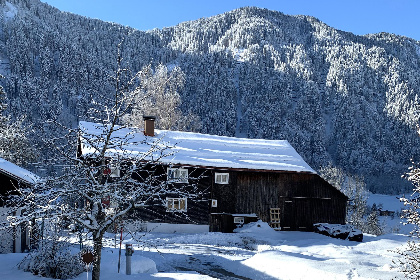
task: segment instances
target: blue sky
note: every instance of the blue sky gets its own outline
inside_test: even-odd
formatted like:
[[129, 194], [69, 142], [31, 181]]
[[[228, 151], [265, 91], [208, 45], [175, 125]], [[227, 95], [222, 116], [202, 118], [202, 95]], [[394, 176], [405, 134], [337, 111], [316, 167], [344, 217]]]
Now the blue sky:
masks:
[[218, 14], [245, 6], [256, 6], [278, 11], [291, 15], [310, 15], [335, 28], [361, 35], [369, 33], [387, 32], [405, 36], [420, 40], [420, 0], [414, 0], [278, 0], [213, 0], [209, 1], [197, 0], [102, 0], [41, 0], [61, 10], [107, 21], [115, 22], [142, 30], [172, 26], [184, 21], [193, 20]]

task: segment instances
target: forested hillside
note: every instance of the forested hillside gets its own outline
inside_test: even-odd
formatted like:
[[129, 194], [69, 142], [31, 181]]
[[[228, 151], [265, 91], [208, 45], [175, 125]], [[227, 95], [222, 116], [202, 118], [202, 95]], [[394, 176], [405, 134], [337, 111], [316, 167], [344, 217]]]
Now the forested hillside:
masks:
[[33, 123], [36, 132], [32, 139], [55, 133], [42, 129], [46, 119], [57, 118], [60, 122], [74, 126], [78, 120], [84, 118], [92, 100], [102, 100], [114, 90], [109, 76], [116, 67], [117, 45], [124, 39], [122, 48], [125, 64], [135, 72], [150, 63], [154, 66], [162, 63], [168, 66], [179, 66], [186, 75], [185, 87], [181, 94], [183, 112], [197, 114], [203, 124], [199, 132], [232, 136], [273, 139], [287, 139], [315, 170], [331, 162], [349, 172], [362, 175], [367, 179], [368, 187], [375, 192], [397, 192], [405, 186], [400, 177], [406, 171], [411, 159], [420, 159], [420, 146], [415, 131], [420, 115], [418, 104], [420, 89], [420, 43], [412, 39], [385, 33], [360, 36], [337, 30], [310, 16], [289, 16], [278, 12], [255, 8], [242, 8], [224, 14], [183, 23], [176, 26], [144, 32], [127, 27], [62, 12], [36, 0], [0, 0], [0, 73], [6, 77], [2, 81], [8, 96], [9, 112], [14, 118], [26, 113], [28, 123]]

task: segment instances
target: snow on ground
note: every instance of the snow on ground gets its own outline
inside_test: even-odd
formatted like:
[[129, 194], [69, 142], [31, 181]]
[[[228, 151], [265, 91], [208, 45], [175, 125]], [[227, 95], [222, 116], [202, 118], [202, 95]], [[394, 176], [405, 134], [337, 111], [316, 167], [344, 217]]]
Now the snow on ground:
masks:
[[[402, 274], [391, 268], [392, 260], [397, 258], [397, 254], [392, 251], [404, 245], [409, 237], [399, 234], [390, 234], [379, 236], [366, 235], [362, 243], [336, 239], [310, 232], [276, 232], [263, 222], [247, 225], [231, 234], [223, 233], [176, 234], [154, 233], [131, 235], [126, 234], [123, 242], [134, 244], [135, 251], [132, 258], [133, 266], [131, 276], [125, 274], [125, 249], [121, 255], [121, 273], [117, 274], [118, 258], [118, 242], [111, 233], [107, 237], [103, 251], [101, 280], [120, 279], [384, 279], [402, 278]], [[41, 279], [17, 269], [16, 265], [26, 254], [0, 254], [0, 279]], [[75, 278], [81, 280], [92, 277], [84, 273]], [[134, 272], [149, 272], [139, 274]]]
[[[121, 271], [117, 273], [119, 235], [108, 234], [104, 243], [101, 280], [124, 279], [268, 279], [402, 279], [404, 275], [392, 268], [392, 261], [399, 257], [394, 251], [405, 245], [409, 237], [405, 234], [391, 233], [380, 236], [365, 235], [362, 243], [336, 239], [310, 232], [276, 232], [265, 223], [259, 222], [246, 225], [232, 234], [220, 233], [150, 233], [124, 234], [124, 243], [134, 244], [135, 252], [132, 258], [132, 275], [125, 275], [125, 249], [121, 255]], [[27, 254], [0, 254], [0, 279], [41, 279], [38, 277], [18, 269], [17, 264]], [[371, 195], [367, 204], [381, 204], [383, 210], [399, 212], [403, 206], [397, 196]], [[398, 226], [399, 232], [408, 233], [410, 228], [402, 225], [398, 217], [380, 217], [388, 225], [387, 232], [393, 232], [391, 227]], [[78, 275], [77, 280], [91, 279], [91, 272]], [[74, 236], [74, 246], [78, 248], [78, 238]], [[88, 241], [84, 241], [84, 245], [91, 245]]]
[[403, 210], [405, 206], [399, 199], [404, 196], [408, 198], [412, 194], [391, 195], [375, 194], [369, 193], [369, 196], [367, 200], [367, 204], [371, 207], [375, 204], [377, 208], [382, 210], [391, 211], [390, 216], [380, 216], [379, 220], [383, 228], [385, 228], [385, 233], [394, 233], [409, 234], [413, 229], [413, 225], [407, 225], [403, 226], [400, 218]]
[[[399, 195], [391, 196], [393, 195], [374, 194], [370, 193], [367, 201], [368, 205], [372, 206], [375, 203], [378, 208], [380, 207], [384, 210], [394, 211], [397, 212], [401, 212], [401, 210], [404, 206], [404, 205], [401, 201], [400, 203], [400, 199], [403, 195]], [[411, 196], [409, 195], [405, 195], [407, 197]]]

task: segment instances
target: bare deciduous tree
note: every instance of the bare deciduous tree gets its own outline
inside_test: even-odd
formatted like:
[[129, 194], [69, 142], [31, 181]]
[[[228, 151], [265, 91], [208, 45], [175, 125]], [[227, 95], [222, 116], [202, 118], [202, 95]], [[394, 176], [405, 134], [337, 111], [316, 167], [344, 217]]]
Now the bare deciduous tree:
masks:
[[183, 89], [185, 82], [185, 75], [179, 67], [175, 67], [170, 70], [166, 65], [159, 64], [154, 71], [151, 66], [144, 67], [142, 71], [141, 88], [142, 94], [135, 97], [135, 103], [131, 112], [123, 117], [124, 123], [130, 126], [137, 127], [141, 127], [143, 123], [142, 115], [151, 115], [156, 116], [156, 127], [165, 130], [191, 130], [195, 131], [199, 128], [200, 122], [198, 117], [191, 113], [184, 114], [180, 109], [181, 99], [179, 92]]
[[[190, 197], [194, 196], [182, 186], [177, 186], [176, 191], [173, 185], [166, 183], [166, 174], [160, 176], [155, 173], [156, 167], [161, 158], [172, 154], [171, 147], [164, 143], [162, 139], [137, 140], [133, 135], [133, 130], [117, 124], [121, 117], [126, 114], [141, 97], [144, 92], [144, 85], [140, 79], [147, 77], [147, 73], [139, 72], [130, 79], [128, 70], [122, 68], [122, 58], [119, 50], [117, 63], [118, 67], [114, 75], [115, 87], [114, 98], [105, 105], [97, 104], [92, 110], [93, 115], [102, 117], [95, 117], [93, 122], [82, 122], [77, 129], [64, 129], [68, 132], [61, 138], [45, 139], [49, 146], [57, 150], [61, 156], [51, 162], [57, 164], [65, 163], [61, 175], [48, 177], [40, 181], [33, 186], [20, 188], [17, 192], [9, 197], [8, 204], [11, 213], [19, 208], [22, 215], [9, 217], [12, 226], [41, 217], [56, 219], [65, 219], [76, 224], [92, 233], [94, 246], [94, 257], [92, 279], [99, 280], [100, 276], [101, 253], [103, 236], [112, 223], [129, 212], [133, 208], [139, 205], [145, 206], [150, 199], [165, 205], [165, 193], [174, 192], [184, 197]], [[75, 150], [79, 143], [89, 152], [76, 156]], [[149, 146], [142, 152], [134, 151], [129, 148], [137, 145]], [[120, 170], [118, 176], [111, 175], [110, 168], [116, 168]]]

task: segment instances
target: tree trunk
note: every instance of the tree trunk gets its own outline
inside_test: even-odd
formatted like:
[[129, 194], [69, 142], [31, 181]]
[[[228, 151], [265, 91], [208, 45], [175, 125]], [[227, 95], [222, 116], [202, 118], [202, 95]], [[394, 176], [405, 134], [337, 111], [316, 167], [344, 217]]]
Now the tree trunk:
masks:
[[93, 232], [94, 240], [94, 253], [93, 251], [94, 257], [92, 275], [92, 280], [100, 280], [101, 257], [102, 247], [103, 233], [99, 233]]

